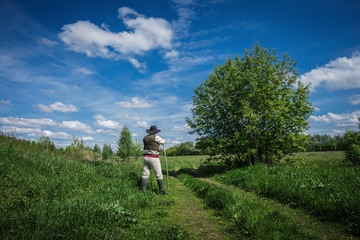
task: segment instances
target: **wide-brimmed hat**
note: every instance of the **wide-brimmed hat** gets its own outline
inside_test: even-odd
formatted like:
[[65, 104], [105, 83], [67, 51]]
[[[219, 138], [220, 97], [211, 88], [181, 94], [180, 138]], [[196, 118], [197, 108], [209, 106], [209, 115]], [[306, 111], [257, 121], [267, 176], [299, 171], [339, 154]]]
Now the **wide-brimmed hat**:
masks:
[[146, 132], [151, 134], [155, 134], [161, 131], [160, 129], [157, 129], [156, 125], [152, 125], [151, 124], [150, 129], [146, 130]]

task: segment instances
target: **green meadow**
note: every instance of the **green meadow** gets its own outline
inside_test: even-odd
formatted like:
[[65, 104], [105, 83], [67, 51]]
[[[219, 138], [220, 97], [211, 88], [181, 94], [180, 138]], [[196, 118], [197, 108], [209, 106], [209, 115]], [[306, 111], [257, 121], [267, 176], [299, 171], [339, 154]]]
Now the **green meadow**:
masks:
[[[164, 196], [158, 195], [157, 183], [153, 173], [150, 179], [146, 193], [141, 192], [140, 183], [142, 162], [133, 160], [129, 162], [117, 161], [92, 161], [73, 157], [58, 151], [49, 151], [33, 143], [7, 136], [0, 135], [0, 239], [7, 239], [359, 239], [360, 193], [360, 169], [344, 161], [345, 155], [341, 152], [299, 153], [285, 157], [272, 166], [256, 165], [238, 169], [230, 169], [218, 162], [206, 162], [207, 156], [181, 156], [167, 158], [169, 173], [169, 195]], [[165, 160], [162, 156], [165, 187], [167, 192]]]

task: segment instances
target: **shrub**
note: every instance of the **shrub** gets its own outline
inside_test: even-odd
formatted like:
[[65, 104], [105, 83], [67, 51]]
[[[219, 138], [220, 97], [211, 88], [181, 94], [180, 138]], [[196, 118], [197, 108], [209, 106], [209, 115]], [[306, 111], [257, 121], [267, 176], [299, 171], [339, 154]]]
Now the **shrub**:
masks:
[[351, 161], [353, 164], [358, 165], [360, 164], [360, 146], [356, 144], [351, 144], [346, 152], [346, 160]]

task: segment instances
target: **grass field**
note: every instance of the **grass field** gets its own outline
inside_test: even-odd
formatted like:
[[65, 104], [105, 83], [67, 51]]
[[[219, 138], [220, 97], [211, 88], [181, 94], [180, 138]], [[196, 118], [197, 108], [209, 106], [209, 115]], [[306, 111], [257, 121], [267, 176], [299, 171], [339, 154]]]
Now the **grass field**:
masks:
[[[146, 194], [140, 188], [142, 161], [122, 162], [113, 162], [91, 161], [71, 158], [66, 155], [37, 148], [28, 142], [5, 136], [0, 137], [0, 239], [359, 239], [359, 202], [360, 176], [359, 169], [344, 162], [344, 153], [302, 153], [284, 158], [275, 166], [256, 165], [240, 169], [229, 169], [218, 163], [205, 164], [207, 156], [167, 157], [170, 176], [170, 194], [165, 196], [158, 195], [156, 179], [152, 173]], [[164, 177], [166, 179], [164, 158], [162, 156]]]

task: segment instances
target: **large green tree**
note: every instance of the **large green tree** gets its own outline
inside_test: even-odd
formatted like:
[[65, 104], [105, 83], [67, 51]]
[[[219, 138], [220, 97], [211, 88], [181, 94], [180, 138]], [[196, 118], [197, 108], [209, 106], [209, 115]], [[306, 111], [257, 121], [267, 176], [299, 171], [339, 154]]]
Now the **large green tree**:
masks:
[[299, 81], [298, 73], [295, 68], [296, 62], [286, 54], [280, 59], [277, 55], [276, 50], [263, 48], [257, 42], [252, 49], [246, 49], [243, 57], [236, 55], [234, 59], [228, 58], [223, 65], [219, 65], [214, 68], [214, 73], [210, 74], [198, 87], [194, 89], [192, 115], [191, 119], [187, 118], [187, 122], [192, 129], [191, 133], [198, 134], [198, 146], [208, 150], [214, 155], [221, 154], [228, 163], [236, 165], [253, 164], [259, 162], [269, 163], [289, 152], [298, 150], [304, 137], [303, 133], [309, 126], [307, 119], [313, 113], [313, 106], [309, 100], [309, 85], [304, 85]]
[[130, 156], [133, 154], [133, 150], [134, 148], [131, 133], [127, 126], [125, 124], [121, 131], [119, 140], [118, 141], [118, 146], [117, 155], [122, 159], [129, 161], [130, 160]]

